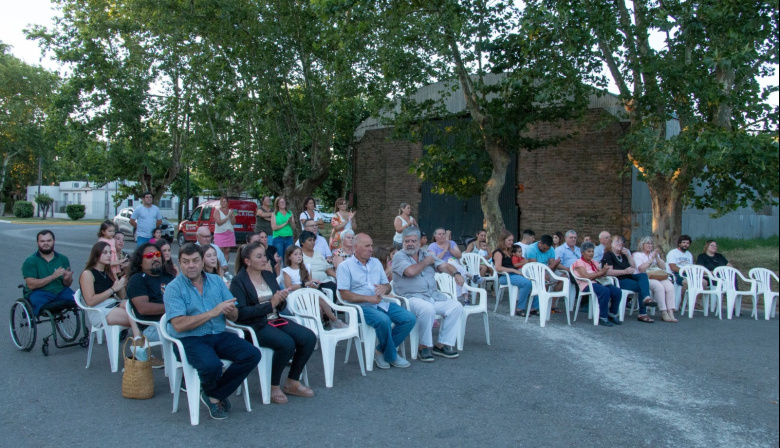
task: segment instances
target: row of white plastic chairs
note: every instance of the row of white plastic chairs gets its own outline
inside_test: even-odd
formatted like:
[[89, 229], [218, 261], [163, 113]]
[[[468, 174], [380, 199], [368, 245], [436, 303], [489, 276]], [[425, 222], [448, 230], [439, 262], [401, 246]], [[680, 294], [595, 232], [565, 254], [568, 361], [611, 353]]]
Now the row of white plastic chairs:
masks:
[[[349, 361], [351, 346], [354, 341], [362, 376], [366, 376], [366, 370], [372, 371], [376, 337], [374, 329], [366, 324], [361, 306], [344, 302], [338, 294], [338, 305], [318, 290], [303, 288], [293, 292], [288, 298], [288, 310], [291, 314], [284, 317], [309, 328], [317, 335], [322, 357], [326, 387], [332, 387], [334, 374], [336, 345], [343, 340], [348, 341], [345, 363]], [[160, 321], [145, 321], [136, 316], [131, 307], [126, 307], [131, 320], [144, 325], [155, 326], [161, 340], [150, 345], [162, 345], [165, 371], [173, 398], [173, 412], [177, 412], [181, 380], [184, 379], [187, 390], [199, 391], [200, 381], [196, 371], [188, 362], [181, 342], [170, 335], [167, 329], [168, 320], [165, 314]], [[91, 323], [89, 348], [86, 368], [90, 366], [92, 351], [95, 344], [102, 344], [102, 339], [105, 335], [112, 373], [118, 371], [120, 346], [119, 335], [126, 327], [108, 324], [104, 316], [96, 309], [86, 305], [79, 290], [76, 294], [77, 303], [89, 317]], [[248, 336], [253, 344], [262, 352], [258, 369], [263, 404], [270, 403], [270, 381], [273, 350], [259, 346], [256, 334], [251, 327], [228, 322], [228, 331], [233, 331], [242, 337]], [[487, 294], [485, 290], [466, 285], [466, 290], [474, 295], [475, 303], [464, 308], [457, 344], [458, 349], [462, 351], [467, 317], [473, 314], [483, 314], [487, 344], [490, 345], [487, 305]], [[320, 299], [336, 311], [344, 314], [348, 328], [325, 330], [320, 319]], [[450, 296], [450, 300], [457, 300], [455, 295], [456, 287], [453, 279], [450, 275], [437, 274], [436, 279], [440, 289]], [[199, 393], [187, 393], [191, 425], [199, 424]], [[409, 337], [412, 359], [416, 359], [419, 340], [419, 329], [415, 327]], [[409, 308], [408, 299], [391, 293], [384, 299]], [[247, 381], [236, 393], [243, 395], [247, 411], [252, 411], [247, 388]], [[301, 379], [308, 386], [308, 374], [305, 368]], [[180, 355], [178, 361], [174, 354], [174, 345]], [[401, 345], [402, 356], [405, 356], [405, 346]], [[222, 360], [226, 368], [230, 363], [226, 360]]]
[[[778, 276], [766, 268], [754, 268], [749, 271], [749, 279], [733, 267], [720, 267], [711, 272], [698, 264], [682, 267], [681, 274], [686, 277], [688, 285], [685, 297], [681, 297], [681, 287], [675, 284], [675, 296], [676, 307], [684, 313], [690, 296], [692, 304], [702, 295], [702, 306], [705, 316], [712, 309], [721, 319], [722, 297], [726, 296], [727, 319], [731, 319], [734, 313], [740, 315], [742, 297], [751, 295], [753, 307], [752, 317], [758, 319], [758, 295], [763, 296], [765, 319], [775, 316], [778, 292], [772, 291], [771, 286], [772, 278], [778, 283]], [[573, 298], [576, 294], [568, 276], [558, 276], [542, 263], [527, 263], [522, 270], [523, 276], [532, 282], [531, 297], [538, 296], [540, 311], [540, 324], [543, 328], [549, 319], [553, 302], [563, 298], [566, 305], [567, 322], [571, 325], [570, 311], [574, 311], [575, 322], [583, 296], [589, 296], [592, 304], [598, 303], [590, 287], [588, 293], [580, 293], [575, 307]], [[480, 265], [491, 266], [492, 274], [486, 278], [486, 282], [492, 282], [496, 298], [494, 313], [498, 309], [504, 290], [508, 290], [510, 315], [514, 316], [520, 288], [511, 285], [509, 274], [503, 273], [506, 279], [506, 284], [500, 284], [500, 275], [482, 255], [467, 253], [461, 257], [461, 262], [471, 276], [480, 274]], [[620, 320], [624, 320], [625, 306], [628, 300], [632, 300], [630, 314], [639, 306], [637, 293], [624, 290], [620, 306]], [[597, 326], [599, 320], [598, 307], [589, 305], [588, 310], [589, 316]], [[736, 281], [737, 277], [748, 285], [748, 289], [738, 290]], [[551, 291], [551, 281], [563, 282], [559, 291]], [[579, 277], [572, 271], [573, 278], [593, 284], [590, 280]], [[688, 307], [688, 317], [693, 318], [694, 305]], [[619, 280], [614, 277], [608, 277], [613, 284], [619, 287]], [[710, 287], [705, 287], [704, 278], [708, 280]], [[683, 308], [680, 307], [681, 298]]]

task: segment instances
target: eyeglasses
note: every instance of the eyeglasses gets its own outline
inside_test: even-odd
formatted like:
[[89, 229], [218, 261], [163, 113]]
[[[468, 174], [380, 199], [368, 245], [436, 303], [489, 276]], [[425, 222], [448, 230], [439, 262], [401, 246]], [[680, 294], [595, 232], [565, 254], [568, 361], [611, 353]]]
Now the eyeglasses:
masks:
[[152, 252], [148, 253], [142, 255], [143, 258], [148, 259], [152, 259], [161, 257], [161, 252], [157, 251], [156, 252]]

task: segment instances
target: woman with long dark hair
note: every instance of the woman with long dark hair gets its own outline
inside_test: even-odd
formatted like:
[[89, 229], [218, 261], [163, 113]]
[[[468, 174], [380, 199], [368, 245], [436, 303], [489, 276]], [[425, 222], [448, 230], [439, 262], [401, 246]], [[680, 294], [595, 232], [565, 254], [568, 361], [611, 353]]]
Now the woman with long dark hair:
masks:
[[[317, 339], [312, 331], [292, 321], [279, 317], [278, 312], [285, 308], [288, 289], [280, 289], [274, 275], [266, 269], [267, 261], [264, 247], [257, 243], [250, 243], [243, 247], [239, 255], [243, 268], [236, 275], [231, 283], [230, 290], [235, 297], [239, 324], [251, 326], [256, 333], [259, 345], [273, 350], [271, 382], [271, 402], [278, 404], [288, 403], [287, 394], [303, 397], [311, 397], [315, 394], [310, 388], [306, 387], [298, 381], [308, 360], [313, 352]], [[280, 388], [282, 372], [292, 357], [292, 361], [284, 389]]]
[[86, 305], [98, 309], [90, 312], [90, 320], [100, 319], [92, 313], [99, 313], [103, 315], [109, 325], [120, 325], [132, 328], [134, 337], [139, 337], [141, 333], [135, 322], [130, 320], [125, 308], [126, 304], [126, 277], [117, 278], [111, 268], [111, 260], [112, 250], [108, 243], [100, 241], [93, 245], [86, 266], [79, 279], [79, 283], [82, 296]]

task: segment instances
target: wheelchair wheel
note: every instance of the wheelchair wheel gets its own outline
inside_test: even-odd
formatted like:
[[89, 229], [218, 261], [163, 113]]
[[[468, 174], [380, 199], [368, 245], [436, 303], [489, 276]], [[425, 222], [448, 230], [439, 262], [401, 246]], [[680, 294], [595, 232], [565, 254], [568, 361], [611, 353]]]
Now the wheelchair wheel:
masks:
[[79, 335], [80, 327], [80, 314], [78, 310], [74, 309], [63, 309], [59, 315], [55, 316], [57, 332], [64, 341], [69, 343], [75, 341]]
[[31, 311], [23, 299], [18, 299], [12, 306], [10, 316], [9, 327], [13, 342], [20, 350], [29, 351], [34, 347], [37, 335], [37, 329], [34, 318]]

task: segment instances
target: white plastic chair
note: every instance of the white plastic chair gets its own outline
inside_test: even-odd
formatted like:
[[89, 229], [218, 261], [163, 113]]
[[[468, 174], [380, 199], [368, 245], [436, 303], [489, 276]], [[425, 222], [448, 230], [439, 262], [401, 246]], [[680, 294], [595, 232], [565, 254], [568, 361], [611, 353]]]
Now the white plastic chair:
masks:
[[[172, 412], [176, 413], [178, 409], [181, 381], [183, 376], [186, 386], [191, 425], [199, 425], [201, 382], [197, 370], [189, 364], [183, 345], [180, 340], [171, 336], [167, 329], [168, 319], [165, 313], [161, 318], [159, 325], [160, 334], [165, 354], [165, 363], [169, 365], [167, 370], [172, 373], [174, 388], [173, 395], [173, 407]], [[243, 394], [244, 401], [247, 412], [251, 412], [251, 406], [247, 379], [245, 378], [242, 386], [237, 390], [237, 394]], [[243, 338], [241, 331], [227, 326], [225, 331], [231, 331]], [[180, 361], [176, 359], [173, 349], [174, 344], [177, 348], [180, 356]], [[223, 359], [222, 362], [225, 368], [229, 367], [233, 362]]]
[[[376, 332], [374, 328], [366, 323], [362, 306], [358, 304], [349, 303], [343, 300], [339, 291], [337, 289], [337, 300], [340, 305], [350, 307], [356, 310], [358, 318], [358, 325], [360, 338], [364, 352], [366, 371], [373, 371], [373, 367], [376, 348]], [[400, 306], [404, 306], [401, 298], [394, 296], [391, 291], [391, 296], [383, 296], [383, 300], [394, 303]], [[346, 354], [344, 363], [348, 363], [352, 341], [351, 338], [348, 342]], [[401, 344], [402, 357], [406, 358], [405, 345]]]
[[499, 285], [499, 280], [497, 272], [489, 261], [481, 255], [474, 253], [463, 253], [460, 262], [465, 267], [471, 279], [475, 275], [480, 275], [480, 266], [485, 265], [489, 268], [491, 275], [484, 277], [485, 283], [492, 282], [494, 295], [498, 295]]
[[90, 329], [88, 355], [85, 369], [90, 367], [93, 347], [99, 340], [103, 332], [105, 332], [107, 349], [110, 362], [110, 367], [112, 372], [117, 372], [121, 342], [119, 338], [121, 331], [130, 328], [119, 325], [109, 325], [101, 311], [97, 310], [96, 308], [87, 306], [80, 289], [75, 294], [75, 301], [78, 307], [84, 311], [83, 316], [89, 319]]
[[[770, 314], [773, 319], [776, 314], [776, 307], [778, 296], [778, 292], [772, 291], [771, 287], [772, 279], [777, 283], [779, 282], [778, 277], [775, 273], [770, 270], [763, 268], [754, 268], [749, 271], [749, 277], [756, 280], [758, 283], [757, 288], [758, 294], [763, 294], [763, 299], [765, 315], [765, 320], [770, 320]], [[758, 318], [758, 311], [756, 302], [754, 299], [752, 317], [753, 315], [757, 321]]]
[[579, 293], [574, 313], [574, 321], [576, 322], [582, 299], [585, 295], [589, 297], [588, 318], [593, 318], [593, 325], [598, 325], [600, 314], [598, 298], [593, 289], [592, 281], [586, 278], [579, 277], [573, 267], [570, 272], [576, 282], [577, 280], [587, 282], [588, 286], [588, 292], [585, 292], [581, 289]]
[[[296, 316], [301, 318], [303, 325], [315, 332], [319, 339], [324, 369], [326, 387], [330, 388], [333, 384], [335, 361], [335, 351], [337, 343], [342, 340], [354, 340], [362, 375], [366, 376], [362, 350], [360, 348], [360, 331], [358, 326], [357, 311], [352, 307], [334, 304], [321, 291], [309, 288], [300, 288], [287, 297], [289, 310]], [[334, 329], [325, 332], [320, 319], [320, 307], [319, 300], [324, 300], [333, 310], [345, 312], [348, 316], [348, 328]]]
[[[551, 317], [551, 308], [561, 298], [565, 298], [565, 304], [568, 324], [571, 325], [570, 308], [570, 281], [568, 276], [564, 277], [555, 275], [546, 264], [535, 262], [531, 262], [523, 266], [522, 271], [524, 276], [532, 281], [532, 291], [529, 299], [534, 296], [538, 296], [540, 311], [540, 326], [544, 328]], [[556, 280], [562, 283], [562, 287], [560, 291], [549, 291], [547, 285], [547, 277], [551, 280]], [[526, 314], [526, 323], [527, 321], [529, 313]]]
[[[490, 345], [490, 339], [487, 304], [487, 292], [482, 288], [476, 288], [464, 283], [463, 289], [472, 295], [478, 297], [477, 303], [463, 306], [463, 311], [460, 324], [459, 334], [457, 340], [457, 350], [462, 351], [464, 343], [466, 326], [468, 316], [475, 314], [482, 314], [484, 325], [487, 345]], [[457, 287], [454, 277], [445, 273], [436, 273], [435, 277], [437, 284], [439, 290], [444, 293], [450, 296], [451, 300], [457, 300], [456, 295]]]
[[[734, 314], [739, 317], [741, 313], [742, 296], [752, 296], [754, 308], [757, 300], [758, 292], [758, 282], [754, 279], [748, 279], [739, 271], [733, 267], [725, 266], [721, 266], [714, 269], [713, 273], [718, 279], [720, 291], [726, 295], [727, 319], [731, 319]], [[749, 289], [741, 291], [737, 289], [736, 282], [737, 277], [749, 285]], [[722, 319], [722, 313], [718, 313], [720, 314]]]
[[[680, 275], [684, 276], [687, 280], [688, 287], [682, 305], [681, 314], [685, 313], [686, 306], [689, 305], [689, 318], [693, 318], [695, 307], [695, 302], [699, 295], [702, 295], [702, 307], [705, 316], [708, 316], [712, 304], [709, 302], [717, 300], [717, 314], [720, 315], [720, 311], [722, 307], [722, 294], [719, 286], [714, 286], [709, 289], [704, 287], [704, 278], [708, 276], [710, 285], [714, 285], [715, 276], [709, 270], [702, 266], [696, 265], [687, 265], [680, 269]], [[689, 297], [691, 299], [689, 304]]]
[[[626, 304], [629, 298], [633, 299], [631, 307], [633, 308], [633, 303], [637, 302], [637, 310], [638, 306], [639, 294], [633, 291], [621, 289], [622, 294], [618, 313], [619, 319], [622, 323], [624, 321]], [[615, 277], [611, 276], [606, 277], [611, 280], [613, 285], [620, 288], [619, 280]]]
[[[228, 320], [227, 325], [245, 332], [244, 337], [248, 333], [254, 346], [260, 350], [261, 354], [261, 359], [258, 365], [258, 373], [261, 390], [261, 395], [263, 404], [270, 404], [271, 396], [271, 386], [272, 362], [274, 354], [273, 350], [267, 347], [260, 347], [256, 333], [251, 326], [242, 325]], [[305, 365], [302, 375], [303, 383], [308, 387], [308, 377]]]
[[[130, 320], [142, 325], [153, 326], [156, 328], [158, 335], [160, 335], [160, 321], [152, 321], [140, 319], [135, 313], [135, 309], [130, 300], [128, 300], [125, 308]], [[167, 363], [165, 363], [164, 368], [165, 374], [169, 380], [169, 385], [173, 394], [174, 388], [173, 379]], [[162, 337], [160, 336], [160, 341], [148, 341], [148, 347], [150, 348], [156, 346], [162, 345]], [[162, 352], [163, 362], [166, 355], [164, 349]], [[149, 350], [149, 354], [151, 357], [151, 350]]]

